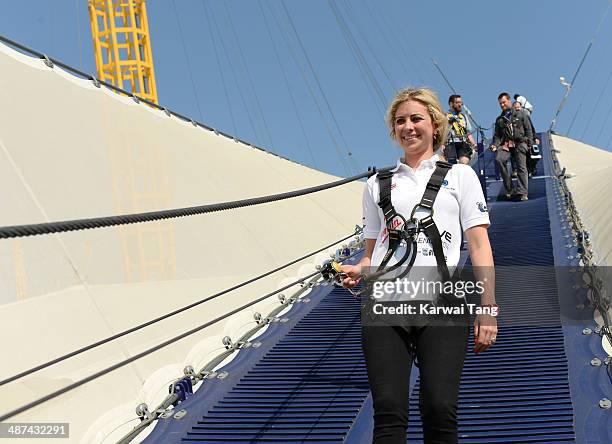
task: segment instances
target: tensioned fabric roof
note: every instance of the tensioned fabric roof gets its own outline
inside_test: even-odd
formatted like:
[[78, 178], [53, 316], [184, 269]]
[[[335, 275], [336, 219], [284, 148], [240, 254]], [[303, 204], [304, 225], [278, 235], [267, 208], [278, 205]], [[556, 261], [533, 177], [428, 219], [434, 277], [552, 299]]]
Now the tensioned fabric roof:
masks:
[[607, 192], [612, 189], [612, 153], [559, 135], [552, 135], [554, 147], [558, 150], [557, 156], [562, 167], [566, 167], [566, 174], [571, 174], [571, 178], [566, 181], [583, 222], [589, 230], [597, 262], [601, 265], [608, 265], [612, 264], [612, 214], [611, 199]]
[[[166, 221], [0, 241], [0, 334], [4, 341], [0, 380], [193, 302], [283, 264], [350, 234], [361, 221], [361, 183], [356, 182], [333, 189], [276, 203]], [[0, 186], [4, 191], [0, 200], [0, 226], [84, 218], [193, 206], [274, 194], [331, 182], [338, 179], [183, 121], [113, 92], [0, 44]], [[275, 296], [199, 333], [16, 417], [13, 421], [70, 421], [71, 442], [100, 442], [109, 431], [134, 416], [134, 407], [142, 401], [154, 408], [167, 393], [168, 381], [181, 376], [184, 365], [202, 366], [222, 350], [221, 338], [226, 335], [236, 338], [254, 325], [253, 312], [266, 314], [280, 304]], [[248, 286], [148, 328], [0, 388], [0, 412], [5, 413], [229, 311], [310, 272], [330, 253], [325, 252]]]

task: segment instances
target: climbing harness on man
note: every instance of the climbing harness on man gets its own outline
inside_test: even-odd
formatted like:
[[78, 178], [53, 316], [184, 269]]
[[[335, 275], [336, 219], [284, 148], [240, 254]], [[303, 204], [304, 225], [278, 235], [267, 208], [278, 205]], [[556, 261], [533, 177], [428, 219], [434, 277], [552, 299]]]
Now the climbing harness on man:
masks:
[[471, 158], [473, 154], [473, 150], [469, 143], [467, 138], [469, 134], [467, 128], [467, 123], [466, 118], [462, 112], [457, 114], [449, 112], [447, 114], [447, 118], [453, 134], [455, 138], [459, 139], [463, 145], [467, 155]]

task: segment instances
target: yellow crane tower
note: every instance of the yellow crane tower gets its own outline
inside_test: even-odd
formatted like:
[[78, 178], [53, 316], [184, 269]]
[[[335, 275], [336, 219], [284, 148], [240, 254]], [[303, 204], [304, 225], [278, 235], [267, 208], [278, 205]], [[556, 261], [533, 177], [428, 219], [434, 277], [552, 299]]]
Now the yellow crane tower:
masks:
[[[158, 104], [151, 45], [145, 0], [88, 0], [88, 5], [98, 78], [149, 101]], [[159, 145], [145, 136], [147, 128], [138, 128], [143, 135], [142, 142], [126, 146], [118, 132], [110, 131], [104, 132], [112, 185], [112, 192], [115, 211], [120, 214], [168, 208], [171, 202], [167, 178], [166, 162], [168, 147]], [[173, 221], [162, 220], [156, 222], [137, 224], [119, 227], [118, 233], [120, 238], [124, 262], [125, 277], [127, 282], [173, 279], [176, 266]], [[116, 124], [105, 125], [106, 121], [102, 121], [102, 125], [108, 128], [116, 128]], [[103, 116], [109, 122], [114, 120], [114, 116]], [[130, 122], [124, 122], [129, 129]]]
[[91, 25], [98, 78], [152, 102], [158, 103], [149, 30], [145, 0], [88, 0], [88, 6]]

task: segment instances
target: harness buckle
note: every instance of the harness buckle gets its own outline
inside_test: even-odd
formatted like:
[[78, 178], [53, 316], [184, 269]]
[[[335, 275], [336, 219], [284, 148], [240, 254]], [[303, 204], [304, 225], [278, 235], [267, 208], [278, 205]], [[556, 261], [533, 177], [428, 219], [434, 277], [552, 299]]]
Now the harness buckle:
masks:
[[402, 239], [408, 243], [414, 241], [417, 237], [420, 231], [422, 231], [421, 226], [421, 221], [416, 218], [412, 218], [407, 221], [404, 226], [402, 232]]
[[411, 213], [410, 219], [416, 219], [415, 216], [416, 212], [418, 208], [422, 208], [429, 211], [429, 215], [424, 217], [428, 217], [428, 216], [433, 218], [434, 212], [434, 208], [432, 207], [428, 207], [422, 204], [423, 203], [418, 203], [413, 209]]

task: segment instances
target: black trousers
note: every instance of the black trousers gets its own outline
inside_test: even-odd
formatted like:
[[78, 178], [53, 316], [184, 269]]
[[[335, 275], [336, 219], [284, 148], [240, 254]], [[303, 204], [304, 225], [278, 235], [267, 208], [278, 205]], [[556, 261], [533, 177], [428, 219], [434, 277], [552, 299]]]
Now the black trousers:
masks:
[[470, 158], [469, 152], [470, 154], [471, 149], [466, 142], [450, 142], [445, 145], [445, 156], [448, 163], [455, 164], [457, 163], [460, 157], [465, 157]]
[[426, 444], [458, 443], [457, 420], [457, 407], [460, 378], [465, 358], [469, 328], [467, 317], [464, 321], [451, 326], [431, 325], [420, 327], [380, 326], [362, 325], [362, 340], [374, 408], [374, 427], [373, 444], [406, 444], [409, 411], [409, 383], [412, 364], [416, 353], [420, 374], [420, 410]]

